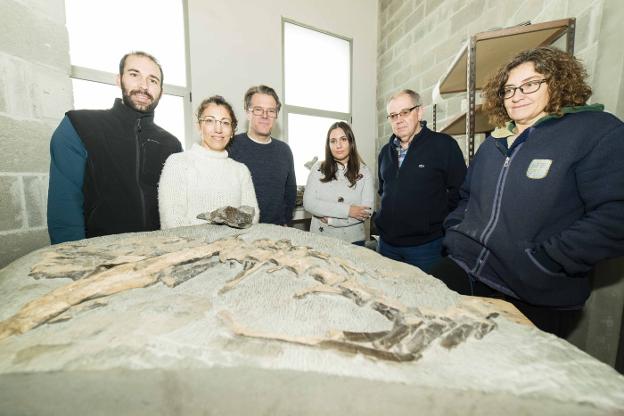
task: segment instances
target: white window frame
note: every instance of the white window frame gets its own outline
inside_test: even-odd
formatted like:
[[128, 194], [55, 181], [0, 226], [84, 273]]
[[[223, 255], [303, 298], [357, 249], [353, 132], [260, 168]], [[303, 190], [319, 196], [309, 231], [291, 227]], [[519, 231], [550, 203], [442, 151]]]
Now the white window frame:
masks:
[[[186, 86], [182, 86], [164, 83], [163, 88], [163, 95], [169, 95], [183, 98], [184, 124], [184, 137], [178, 138], [185, 148], [190, 144], [185, 142], [187, 138], [193, 130], [191, 78], [189, 36], [188, 0], [179, 0], [182, 2], [185, 46], [185, 56]], [[70, 78], [116, 86], [115, 80], [118, 73], [111, 73], [86, 67], [71, 65]]]
[[[282, 115], [282, 120], [284, 128], [284, 135], [288, 143], [288, 114], [294, 114], [331, 118], [345, 121], [351, 125], [352, 123], [352, 102], [353, 80], [353, 39], [323, 30], [283, 17], [282, 18], [282, 77], [282, 91], [284, 91], [284, 99]], [[285, 23], [296, 25], [306, 29], [315, 31], [330, 36], [347, 41], [349, 45], [349, 96], [348, 100], [349, 108], [349, 112], [341, 112], [331, 111], [314, 108], [289, 105], [286, 102], [286, 76], [285, 35]]]

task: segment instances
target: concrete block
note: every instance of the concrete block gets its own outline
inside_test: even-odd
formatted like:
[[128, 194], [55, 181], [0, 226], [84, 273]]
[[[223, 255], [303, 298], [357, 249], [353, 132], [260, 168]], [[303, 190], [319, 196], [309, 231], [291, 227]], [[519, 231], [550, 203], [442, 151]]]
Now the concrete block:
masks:
[[445, 72], [447, 68], [444, 64], [431, 65], [429, 70], [421, 74], [421, 80], [425, 88], [429, 88], [434, 87]]
[[63, 118], [63, 113], [73, 107], [71, 80], [68, 73], [38, 64], [29, 63], [20, 58], [3, 55], [0, 59], [0, 77], [3, 81], [0, 90], [2, 94], [2, 111], [19, 118], [45, 118], [57, 120]]
[[605, 92], [609, 91], [609, 86], [612, 85], [614, 78], [622, 64], [622, 58], [615, 55], [607, 57], [601, 57], [603, 62], [607, 62], [611, 65], [606, 68], [600, 68], [600, 78], [595, 78], [596, 70], [595, 72], [598, 52], [598, 45], [593, 45], [575, 53], [575, 56], [581, 61], [588, 73], [588, 82], [593, 88], [603, 82], [603, 86], [608, 87], [604, 89]]
[[[2, 65], [0, 64], [0, 113], [4, 113], [7, 112], [7, 108], [8, 102], [7, 104], [8, 94], [8, 87], [7, 78], [3, 72]], [[0, 62], [3, 60], [0, 56]]]
[[378, 69], [382, 69], [388, 66], [392, 61], [394, 57], [393, 52], [392, 50], [386, 50], [385, 52], [379, 55], [378, 60]]
[[31, 88], [34, 105], [34, 112], [37, 117], [55, 120], [59, 120], [63, 118], [65, 112], [73, 108], [73, 96], [72, 83], [68, 73], [60, 70], [52, 70], [40, 66], [36, 66], [33, 71], [33, 78], [31, 82]]
[[604, 1], [602, 0], [590, 0], [592, 1], [584, 0], [568, 0], [567, 5], [567, 16], [570, 17], [578, 16], [587, 10], [592, 8], [597, 7]]
[[387, 37], [385, 34], [383, 40], [380, 35], [380, 38], [377, 45], [377, 53], [378, 55], [383, 53], [391, 49], [392, 48], [388, 46]]
[[397, 12], [398, 13], [400, 9], [403, 13], [407, 10], [411, 10], [412, 5], [412, 1], [396, 0], [392, 0], [388, 8], [388, 12], [390, 17], [394, 16]]
[[21, 179], [19, 176], [0, 176], [0, 195], [3, 195], [0, 199], [0, 231], [4, 231], [20, 229], [25, 225], [25, 221], [22, 203], [22, 192], [23, 194]]
[[590, 27], [590, 19], [591, 11], [589, 10], [576, 17], [575, 44], [575, 50], [580, 51], [587, 47], [590, 42], [590, 36], [592, 31]]
[[486, 3], [482, 0], [469, 2], [465, 7], [459, 10], [451, 17], [450, 24], [450, 29], [451, 33], [456, 33], [467, 26], [471, 23], [479, 18]]
[[[426, 35], [423, 39], [424, 45], [422, 49], [423, 52], [427, 51], [428, 54], [431, 51], [435, 51], [434, 45], [442, 39], [446, 39], [452, 36], [453, 32], [450, 31], [450, 25], [440, 25], [440, 26], [432, 28]], [[458, 35], [461, 36], [461, 34]]]
[[70, 60], [69, 53], [68, 36], [64, 21], [55, 21], [49, 19], [41, 13], [34, 11], [26, 5], [13, 0], [4, 0], [0, 17], [0, 26], [2, 30], [0, 34], [0, 50], [7, 54], [16, 56], [32, 62], [36, 62], [69, 71]]
[[436, 64], [443, 63], [448, 63], [448, 66], [450, 66], [452, 60], [459, 52], [465, 43], [465, 38], [462, 36], [453, 36], [451, 37], [445, 38], [442, 42], [438, 43], [432, 50], [434, 54], [434, 61]]
[[387, 10], [392, 0], [379, 0], [379, 11], [382, 12], [387, 12]]
[[467, 26], [468, 34], [472, 34], [487, 31], [495, 30], [503, 28], [500, 17], [496, 12], [491, 13], [489, 11], [485, 13], [481, 13], [481, 15], [471, 23]]
[[507, 15], [512, 17], [509, 17], [505, 26], [509, 26], [516, 25], [529, 20], [533, 23], [535, 23], [542, 20], [535, 19], [544, 8], [545, 0], [524, 0], [515, 11], [514, 15]]
[[411, 68], [407, 67], [397, 73], [393, 78], [393, 85], [395, 89], [400, 89], [405, 88], [405, 86], [411, 75], [410, 69]]
[[550, 0], [544, 3], [544, 7], [543, 9], [536, 18], [536, 20], [543, 21], [547, 21], [559, 19], [566, 16], [567, 8], [567, 0]]
[[[410, 36], [405, 36], [399, 41], [394, 45], [393, 49], [395, 52], [397, 56], [399, 56], [404, 55], [405, 51], [407, 51], [412, 44], [413, 42]], [[407, 60], [402, 61], [406, 63]]]
[[23, 179], [26, 207], [27, 227], [42, 227], [46, 226], [47, 195], [48, 189], [48, 176], [42, 175], [37, 176], [24, 176]]
[[41, 230], [29, 230], [12, 233], [0, 234], [0, 269], [7, 265], [14, 260], [35, 250], [50, 244], [49, 237], [46, 229]]
[[427, 0], [424, 2], [425, 8], [425, 14], [429, 15], [430, 14], [439, 6], [443, 4], [443, 0]]
[[437, 8], [432, 14], [433, 20], [435, 24], [449, 24], [450, 19], [456, 12], [460, 10], [468, 3], [476, 0], [445, 0], [442, 7]]
[[3, 156], [0, 159], [0, 172], [28, 172], [47, 173], [49, 170], [49, 144], [51, 135], [56, 127], [44, 122], [28, 120], [18, 120], [0, 114], [0, 152]]
[[422, 22], [414, 27], [411, 32], [411, 36], [414, 43], [418, 44], [423, 45], [422, 43], [427, 34], [433, 29], [435, 23], [433, 19], [424, 19]]
[[384, 26], [379, 26], [383, 28], [382, 29], [391, 31], [394, 27], [400, 26], [405, 19], [413, 10], [413, 6], [411, 2], [402, 2], [399, 8], [390, 16]]
[[388, 47], [393, 47], [398, 41], [404, 37], [409, 35], [409, 34], [405, 32], [404, 28], [401, 26], [397, 26], [399, 27], [396, 27], [388, 34], [387, 39], [388, 44], [387, 42]]
[[0, 74], [6, 83], [4, 89], [6, 106], [5, 111], [11, 115], [22, 118], [34, 118], [34, 108], [30, 85], [33, 78], [31, 70], [33, 65], [21, 59], [3, 55], [0, 59]]
[[420, 5], [420, 6], [414, 9], [405, 19], [405, 23], [406, 28], [414, 28], [423, 22], [424, 16], [424, 5]]
[[18, 2], [23, 4], [27, 7], [41, 15], [44, 16], [53, 21], [65, 25], [65, 5], [64, 0], [18, 0]]

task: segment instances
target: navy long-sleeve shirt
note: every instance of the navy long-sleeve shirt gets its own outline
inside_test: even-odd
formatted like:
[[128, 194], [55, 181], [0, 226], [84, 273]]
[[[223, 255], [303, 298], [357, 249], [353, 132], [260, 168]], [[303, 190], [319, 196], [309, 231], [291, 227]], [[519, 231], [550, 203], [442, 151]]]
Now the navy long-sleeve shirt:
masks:
[[258, 143], [250, 139], [246, 133], [235, 135], [228, 149], [229, 154], [233, 159], [246, 165], [250, 170], [260, 211], [260, 222], [281, 225], [289, 224], [292, 219], [296, 196], [296, 183], [293, 158], [292, 152], [287, 144], [274, 138], [267, 144]]

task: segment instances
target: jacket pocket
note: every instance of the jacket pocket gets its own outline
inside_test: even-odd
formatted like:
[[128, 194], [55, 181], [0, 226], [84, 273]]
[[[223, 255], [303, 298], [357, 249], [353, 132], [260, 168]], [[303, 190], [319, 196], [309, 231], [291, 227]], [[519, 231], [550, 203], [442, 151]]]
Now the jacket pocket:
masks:
[[532, 264], [536, 267], [543, 273], [550, 276], [559, 277], [566, 277], [568, 276], [564, 273], [560, 272], [554, 272], [550, 270], [540, 263], [536, 257], [532, 254], [532, 249], [528, 248], [527, 247], [524, 251]]

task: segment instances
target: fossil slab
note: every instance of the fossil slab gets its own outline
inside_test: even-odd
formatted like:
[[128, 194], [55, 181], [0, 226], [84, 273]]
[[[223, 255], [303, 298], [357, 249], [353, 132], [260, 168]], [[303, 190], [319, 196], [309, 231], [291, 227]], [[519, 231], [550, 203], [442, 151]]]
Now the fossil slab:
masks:
[[561, 339], [494, 314], [493, 309], [478, 309], [438, 281], [410, 266], [388, 260], [369, 250], [285, 227], [256, 225], [244, 230], [205, 224], [157, 232], [104, 237], [38, 250], [0, 270], [0, 333], [0, 414], [244, 414], [413, 414], [415, 408], [427, 414], [621, 414], [624, 410], [624, 377]]

